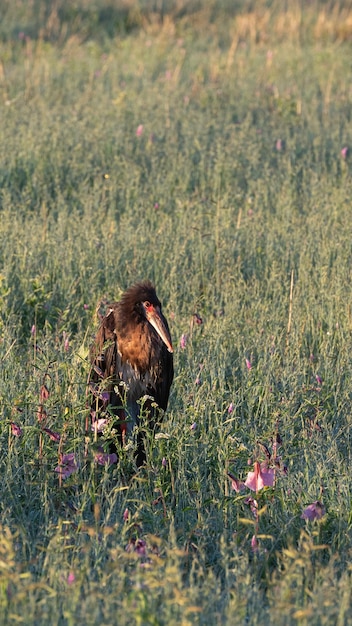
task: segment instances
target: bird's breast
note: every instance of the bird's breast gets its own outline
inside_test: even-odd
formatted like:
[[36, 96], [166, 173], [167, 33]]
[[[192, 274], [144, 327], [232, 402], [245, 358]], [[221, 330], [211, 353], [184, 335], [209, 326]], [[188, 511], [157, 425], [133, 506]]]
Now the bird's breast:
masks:
[[128, 401], [135, 401], [137, 400], [147, 393], [147, 390], [155, 386], [156, 374], [153, 369], [141, 372], [136, 368], [132, 366], [129, 362], [126, 361], [119, 364], [119, 367], [117, 372], [117, 376], [119, 380], [126, 384], [126, 390]]

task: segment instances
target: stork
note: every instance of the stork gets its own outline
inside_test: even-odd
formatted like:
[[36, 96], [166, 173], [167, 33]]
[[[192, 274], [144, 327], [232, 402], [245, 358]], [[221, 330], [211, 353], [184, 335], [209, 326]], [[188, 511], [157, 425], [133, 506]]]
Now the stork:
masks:
[[[140, 426], [140, 411], [147, 415], [149, 429], [153, 431], [161, 421], [162, 411], [166, 411], [173, 377], [173, 347], [168, 325], [154, 287], [149, 280], [132, 285], [122, 296], [120, 300], [108, 306], [90, 350], [91, 368], [89, 378], [89, 391], [92, 396], [91, 409], [92, 426], [99, 431], [112, 416], [114, 426], [117, 430], [120, 442], [124, 444], [128, 433], [136, 426]], [[139, 467], [146, 461], [146, 455], [142, 436], [140, 432], [137, 437], [136, 463]], [[115, 448], [114, 444], [110, 444], [110, 449]]]

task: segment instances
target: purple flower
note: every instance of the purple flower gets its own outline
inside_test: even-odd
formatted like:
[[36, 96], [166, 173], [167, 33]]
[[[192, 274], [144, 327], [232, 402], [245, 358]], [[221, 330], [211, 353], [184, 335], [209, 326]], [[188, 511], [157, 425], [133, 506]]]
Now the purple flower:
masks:
[[77, 471], [79, 467], [79, 465], [75, 458], [75, 453], [70, 453], [68, 454], [60, 455], [59, 465], [55, 468], [55, 472], [56, 472], [64, 479], [68, 477], [73, 473]]
[[317, 374], [315, 376], [316, 380], [319, 385], [322, 385], [322, 381], [321, 377]]
[[165, 468], [167, 467], [167, 461], [165, 457], [163, 457], [162, 462], [162, 467]]
[[106, 465], [106, 464], [110, 465], [116, 463], [117, 461], [117, 457], [116, 453], [105, 453], [102, 449], [98, 449], [95, 453], [94, 456], [94, 460], [97, 464], [102, 465]]
[[310, 520], [308, 521], [313, 521], [316, 519], [321, 519], [325, 514], [325, 509], [321, 502], [319, 501], [315, 501], [315, 502], [307, 506], [304, 510], [301, 516], [301, 519]]
[[48, 428], [43, 428], [43, 432], [46, 432], [52, 441], [59, 443], [61, 438], [60, 434], [55, 432], [52, 430]]

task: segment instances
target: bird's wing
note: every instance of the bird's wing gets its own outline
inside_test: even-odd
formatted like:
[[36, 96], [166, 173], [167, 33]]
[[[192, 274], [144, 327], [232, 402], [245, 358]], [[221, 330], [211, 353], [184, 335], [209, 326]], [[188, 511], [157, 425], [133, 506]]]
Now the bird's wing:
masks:
[[115, 332], [115, 324], [114, 305], [112, 305], [102, 320], [90, 350], [91, 369], [89, 382], [98, 383], [105, 379], [111, 379], [112, 386], [116, 370], [116, 361], [118, 353], [117, 340]]
[[159, 407], [165, 411], [166, 411], [169, 397], [170, 390], [174, 375], [173, 362], [173, 356], [163, 345], [163, 347], [159, 364], [159, 372], [155, 386], [155, 391], [151, 393]]

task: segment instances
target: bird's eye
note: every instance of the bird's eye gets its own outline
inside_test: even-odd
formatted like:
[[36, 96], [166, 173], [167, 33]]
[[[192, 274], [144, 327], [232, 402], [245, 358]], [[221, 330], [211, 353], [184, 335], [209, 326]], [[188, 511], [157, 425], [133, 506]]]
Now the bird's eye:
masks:
[[145, 303], [144, 301], [144, 305], [146, 309], [150, 309], [152, 305], [151, 304], [149, 301], [146, 301]]

